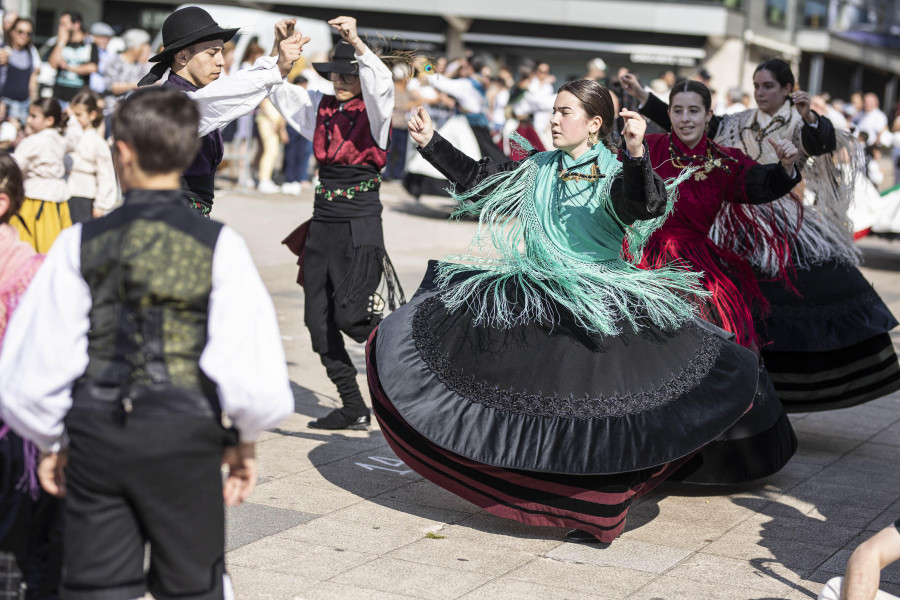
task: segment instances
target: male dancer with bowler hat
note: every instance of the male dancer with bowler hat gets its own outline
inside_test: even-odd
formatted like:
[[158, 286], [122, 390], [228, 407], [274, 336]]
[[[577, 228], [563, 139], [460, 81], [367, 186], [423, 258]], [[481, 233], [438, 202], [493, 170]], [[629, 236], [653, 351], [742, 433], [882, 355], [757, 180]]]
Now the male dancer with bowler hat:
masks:
[[214, 194], [214, 179], [217, 168], [223, 157], [223, 140], [219, 129], [233, 120], [250, 112], [277, 87], [282, 84], [309, 39], [298, 33], [288, 36], [279, 36], [277, 56], [261, 57], [252, 68], [225, 78], [220, 78], [225, 63], [223, 54], [224, 46], [237, 32], [237, 28], [225, 29], [219, 26], [206, 11], [198, 7], [185, 7], [174, 12], [166, 18], [162, 28], [164, 50], [149, 60], [158, 64], [140, 81], [139, 86], [153, 85], [169, 70], [169, 75], [163, 85], [184, 91], [197, 102], [201, 113], [200, 135], [202, 139], [201, 148], [192, 165], [183, 173], [182, 186], [189, 194], [189, 204], [207, 217], [212, 209]]

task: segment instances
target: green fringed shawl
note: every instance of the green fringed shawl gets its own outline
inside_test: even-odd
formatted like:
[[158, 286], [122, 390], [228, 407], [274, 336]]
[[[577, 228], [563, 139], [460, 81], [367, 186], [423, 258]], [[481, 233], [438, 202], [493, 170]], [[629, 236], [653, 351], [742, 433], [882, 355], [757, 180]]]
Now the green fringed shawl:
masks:
[[[609, 188], [622, 167], [614, 154], [600, 144], [578, 158], [580, 164], [594, 157], [605, 177], [596, 182], [563, 181], [557, 176], [561, 156], [563, 167], [571, 167], [574, 161], [560, 150], [533, 154], [515, 170], [494, 174], [464, 193], [451, 192], [459, 204], [453, 216], [479, 215], [479, 225], [472, 245], [489, 251], [488, 256], [450, 256], [439, 263], [437, 282], [443, 289], [442, 300], [450, 311], [465, 307], [475, 314], [475, 323], [505, 328], [532, 321], [556, 323], [556, 305], [569, 310], [579, 325], [590, 332], [616, 336], [621, 330], [616, 324], [625, 320], [637, 331], [640, 317], [645, 316], [662, 329], [674, 329], [697, 312], [690, 299], [706, 295], [698, 281], [703, 275], [674, 266], [656, 270], [637, 269], [643, 245], [673, 210], [677, 185], [691, 174], [687, 171], [666, 184], [668, 200], [664, 216], [626, 226], [614, 213]], [[627, 240], [632, 262], [621, 259], [623, 239]], [[451, 285], [449, 280], [461, 272], [471, 275]], [[527, 150], [527, 142], [520, 138], [516, 142]]]

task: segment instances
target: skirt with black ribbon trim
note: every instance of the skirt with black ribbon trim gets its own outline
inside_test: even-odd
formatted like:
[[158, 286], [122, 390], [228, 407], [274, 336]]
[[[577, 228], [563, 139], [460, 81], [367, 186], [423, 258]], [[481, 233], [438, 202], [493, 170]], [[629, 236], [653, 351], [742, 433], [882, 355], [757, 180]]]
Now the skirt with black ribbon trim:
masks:
[[589, 335], [561, 307], [555, 323], [532, 322], [505, 329], [474, 325], [468, 310], [447, 311], [433, 282], [433, 261], [419, 290], [407, 304], [386, 318], [371, 336], [367, 348], [368, 374], [373, 410], [391, 447], [408, 466], [429, 480], [496, 515], [529, 524], [571, 527], [588, 531], [607, 543], [621, 534], [630, 504], [673, 474], [707, 444], [725, 434], [748, 412], [757, 394], [759, 370], [756, 354], [693, 321], [673, 331], [661, 331], [644, 318], [639, 332], [627, 328], [618, 336]]
[[776, 392], [788, 412], [820, 411], [850, 407], [873, 400], [900, 389], [900, 365], [889, 334], [898, 322], [873, 287], [856, 267], [832, 261], [797, 270], [793, 283], [799, 295], [776, 283], [761, 281], [760, 286], [771, 308], [769, 315], [755, 323], [761, 341], [761, 352]]

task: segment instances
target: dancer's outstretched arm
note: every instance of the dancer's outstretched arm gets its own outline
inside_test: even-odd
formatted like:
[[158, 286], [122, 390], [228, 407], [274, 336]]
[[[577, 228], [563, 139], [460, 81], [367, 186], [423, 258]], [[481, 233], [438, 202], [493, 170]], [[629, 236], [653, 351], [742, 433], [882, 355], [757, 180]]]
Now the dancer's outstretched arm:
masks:
[[521, 161], [497, 163], [488, 157], [476, 161], [459, 150], [434, 130], [432, 121], [424, 107], [418, 107], [417, 112], [409, 119], [408, 126], [410, 134], [422, 156], [455, 185], [458, 193], [473, 187], [488, 176], [505, 171], [513, 170], [520, 165]]

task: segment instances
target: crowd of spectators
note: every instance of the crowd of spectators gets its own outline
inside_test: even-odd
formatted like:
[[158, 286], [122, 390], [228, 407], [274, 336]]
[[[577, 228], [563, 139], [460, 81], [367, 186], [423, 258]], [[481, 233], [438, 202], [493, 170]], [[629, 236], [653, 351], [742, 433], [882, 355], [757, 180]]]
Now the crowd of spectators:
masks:
[[[53, 97], [65, 108], [77, 92], [87, 88], [101, 96], [100, 106], [107, 123], [117, 102], [137, 87], [138, 81], [149, 71], [150, 35], [140, 28], [119, 32], [104, 22], [86, 25], [80, 13], [68, 11], [61, 15], [55, 35], [38, 49], [33, 42], [35, 24], [28, 18], [9, 12], [3, 14], [0, 51], [0, 151], [12, 151], [24, 135], [29, 105], [35, 99]], [[438, 129], [455, 114], [482, 115], [495, 143], [508, 157], [516, 153], [510, 142], [512, 132], [517, 132], [539, 150], [551, 147], [549, 126], [556, 89], [565, 81], [547, 63], [525, 58], [513, 66], [470, 53], [462, 57], [418, 58], [411, 67], [399, 64], [394, 69], [396, 103], [393, 116], [390, 155], [383, 176], [389, 180], [403, 180], [412, 149], [405, 125], [414, 107], [426, 104]], [[225, 132], [228, 163], [220, 172], [231, 175], [241, 187], [253, 187], [263, 193], [299, 194], [305, 185], [315, 182], [315, 166], [311, 143], [290, 130], [275, 110], [263, 103], [255, 113], [231, 125]], [[900, 182], [900, 113], [895, 106], [890, 119], [880, 107], [877, 94], [856, 92], [846, 101], [822, 93], [812, 98], [812, 108], [832, 121], [837, 128], [851, 131], [865, 145], [868, 175], [875, 185], [882, 188]], [[588, 60], [582, 78], [595, 80], [609, 87], [619, 108], [635, 109], [635, 100], [623, 92], [620, 80], [628, 68], [610, 69], [601, 57]], [[701, 67], [693, 76], [713, 88], [714, 112], [722, 116], [753, 108], [752, 94], [740, 88], [717, 90], [710, 73]], [[226, 49], [226, 72], [247, 68], [266, 51], [253, 41], [238, 58], [233, 45]], [[649, 92], [665, 100], [680, 75], [670, 68], [645, 82]], [[292, 83], [328, 92], [329, 85], [308, 64], [326, 57], [310, 57], [303, 72], [293, 74]], [[454, 86], [451, 80], [466, 80], [468, 86]], [[893, 173], [884, 172], [889, 159]], [[660, 131], [651, 123], [649, 131]]]

